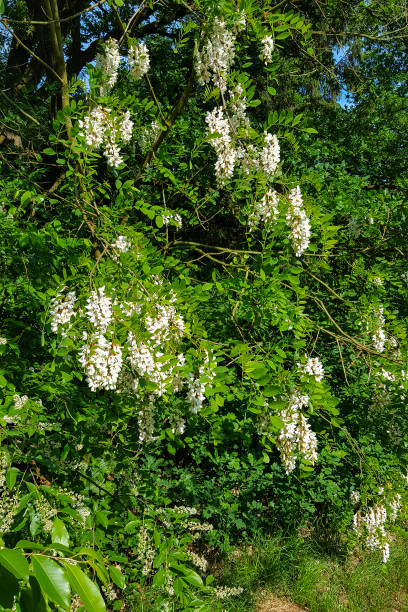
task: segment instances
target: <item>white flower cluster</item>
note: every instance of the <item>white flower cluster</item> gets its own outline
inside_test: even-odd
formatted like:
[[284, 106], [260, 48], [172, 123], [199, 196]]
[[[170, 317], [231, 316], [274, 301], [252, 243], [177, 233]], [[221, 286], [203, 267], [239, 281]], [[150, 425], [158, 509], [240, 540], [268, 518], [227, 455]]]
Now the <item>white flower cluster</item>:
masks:
[[117, 344], [106, 339], [102, 333], [99, 331], [91, 336], [89, 344], [84, 344], [79, 351], [79, 362], [85, 370], [87, 377], [87, 381], [91, 391], [96, 391], [100, 389], [114, 390], [116, 387], [123, 360], [121, 347]]
[[20, 500], [20, 496], [18, 492], [14, 491], [10, 491], [6, 484], [6, 478], [7, 468], [8, 468], [6, 455], [0, 449], [0, 534], [3, 534], [10, 530], [13, 524], [17, 511]]
[[375, 350], [379, 352], [384, 352], [385, 348], [386, 336], [384, 329], [385, 322], [384, 311], [383, 307], [379, 306], [378, 308], [374, 308], [373, 310], [376, 321], [376, 327], [372, 336], [373, 345]]
[[192, 551], [186, 551], [186, 554], [193, 564], [199, 569], [204, 572], [206, 572], [208, 565], [208, 561], [203, 557], [197, 554]]
[[307, 248], [310, 240], [310, 222], [303, 208], [303, 201], [299, 185], [296, 188], [292, 189], [289, 195], [289, 206], [286, 218], [288, 224], [290, 228], [290, 237], [292, 241], [292, 246], [297, 257], [300, 257]]
[[114, 250], [112, 257], [115, 261], [119, 261], [120, 253], [124, 253], [129, 252], [132, 248], [132, 244], [130, 240], [126, 237], [121, 234], [112, 245], [112, 247]]
[[220, 586], [214, 588], [214, 592], [215, 596], [219, 599], [224, 599], [232, 596], [236, 596], [242, 593], [243, 591], [243, 587], [232, 587]]
[[169, 423], [172, 433], [176, 435], [181, 435], [184, 433], [185, 429], [185, 419], [183, 419], [181, 415], [178, 411], [174, 411], [169, 414]]
[[143, 525], [140, 530], [138, 536], [138, 545], [136, 551], [136, 557], [138, 561], [143, 562], [143, 567], [142, 572], [143, 576], [146, 576], [150, 573], [155, 555], [155, 551], [153, 543], [151, 538], [146, 529]]
[[278, 434], [276, 444], [279, 451], [287, 474], [291, 473], [294, 469], [296, 465], [296, 459], [299, 454], [306, 460], [313, 464], [317, 461], [317, 456], [316, 450], [317, 444], [317, 439], [315, 434], [311, 429], [307, 420], [301, 412], [302, 408], [308, 405], [310, 398], [306, 395], [301, 395], [295, 392], [290, 396], [288, 408], [280, 412], [278, 416], [283, 420], [284, 426]]
[[228, 73], [234, 61], [235, 55], [235, 36], [228, 30], [224, 20], [215, 17], [211, 32], [202, 49], [197, 52], [196, 61], [196, 69], [199, 83], [203, 84], [207, 83], [212, 79], [215, 85], [219, 88], [221, 92], [225, 92], [227, 85], [226, 81]]
[[142, 153], [145, 154], [150, 150], [151, 150], [154, 143], [161, 130], [161, 128], [158, 122], [154, 120], [149, 126], [142, 127], [138, 132], [138, 136], [137, 138], [138, 144]]
[[[199, 377], [195, 378], [193, 373], [189, 372], [187, 380], [187, 400], [190, 404], [190, 411], [195, 414], [200, 411], [205, 400], [205, 391], [208, 385], [215, 376], [215, 374], [211, 368], [211, 363], [215, 365], [215, 361], [212, 361], [213, 357], [212, 355], [206, 351], [204, 365], [199, 367]], [[206, 378], [210, 380], [206, 383]]]
[[155, 410], [154, 397], [151, 395], [147, 403], [140, 407], [138, 414], [139, 442], [150, 442], [158, 438], [154, 438], [155, 420], [154, 421]]
[[[92, 391], [103, 390], [112, 390], [135, 399], [138, 406], [139, 438], [142, 443], [153, 439], [155, 420], [155, 397], [160, 398], [165, 393], [177, 393], [186, 388], [185, 399], [194, 414], [200, 410], [205, 399], [205, 390], [215, 376], [214, 369], [216, 361], [211, 353], [205, 351], [204, 363], [198, 369], [198, 376], [194, 367], [185, 373], [186, 359], [182, 352], [177, 354], [176, 350], [186, 332], [185, 320], [177, 311], [174, 304], [176, 297], [174, 293], [164, 304], [155, 292], [147, 297], [142, 291], [140, 297], [146, 302], [119, 302], [117, 298], [109, 297], [104, 286], [90, 292], [84, 310], [78, 309], [77, 315], [93, 328], [91, 332], [83, 331], [82, 336], [82, 345], [79, 349], [78, 359], [86, 374], [88, 386]], [[185, 422], [180, 412], [176, 411], [169, 416], [169, 424], [175, 434], [183, 434]], [[115, 326], [125, 323], [127, 330], [127, 340], [123, 347], [114, 341], [112, 324], [115, 319]], [[140, 315], [139, 319], [142, 329], [138, 337], [129, 327], [129, 321], [136, 313]], [[112, 246], [119, 252], [129, 248], [126, 237], [120, 236]], [[150, 383], [154, 383], [155, 388], [147, 393], [143, 385], [139, 385], [140, 377]], [[162, 292], [162, 281], [158, 278], [153, 278], [154, 285]], [[148, 310], [146, 314], [142, 314], [146, 306]]]
[[65, 296], [61, 290], [50, 304], [50, 314], [52, 318], [51, 323], [51, 329], [54, 333], [58, 333], [60, 325], [65, 327], [61, 330], [62, 336], [66, 336], [68, 330], [71, 322], [71, 318], [75, 315], [74, 306], [77, 298], [75, 292], [68, 292]]
[[7, 338], [6, 338], [2, 336], [0, 336], [0, 345], [6, 345], [8, 342]]
[[104, 154], [109, 165], [116, 168], [123, 164], [123, 159], [120, 154], [120, 146], [121, 142], [128, 143], [132, 137], [133, 123], [130, 117], [130, 112], [126, 111], [123, 115], [119, 116], [114, 113], [110, 108], [105, 108], [99, 105], [91, 110], [89, 114], [85, 116], [83, 120], [79, 120], [79, 125], [81, 129], [80, 135], [84, 137], [87, 145], [91, 148], [95, 149], [104, 146]]
[[212, 135], [211, 143], [217, 155], [217, 160], [215, 166], [215, 170], [217, 181], [220, 186], [224, 185], [228, 179], [232, 177], [237, 159], [237, 152], [232, 143], [229, 119], [225, 117], [222, 108], [215, 108], [206, 114], [206, 120], [211, 137]]
[[317, 382], [322, 382], [324, 375], [324, 371], [323, 366], [318, 357], [312, 358], [305, 354], [306, 363], [297, 363], [298, 371], [303, 374], [307, 376], [313, 376]]
[[181, 215], [178, 213], [172, 213], [166, 212], [168, 213], [162, 214], [162, 216], [163, 222], [166, 226], [170, 224], [174, 225], [179, 229], [181, 229], [183, 224]]
[[274, 50], [275, 45], [273, 37], [270, 35], [266, 35], [262, 40], [262, 45], [263, 47], [260, 56], [259, 56], [262, 61], [267, 65], [267, 64], [272, 62], [272, 54]]
[[272, 135], [265, 131], [264, 136], [264, 146], [260, 153], [260, 167], [268, 177], [273, 176], [276, 171], [277, 166], [280, 161], [280, 147], [278, 139], [276, 135]]
[[404, 271], [406, 272], [401, 273], [401, 278], [404, 282], [408, 284], [408, 271]]
[[107, 94], [116, 82], [118, 69], [120, 62], [120, 55], [117, 40], [110, 38], [105, 45], [104, 53], [96, 55], [96, 68], [101, 69], [103, 73], [103, 77], [101, 80], [101, 95]]
[[134, 42], [129, 46], [128, 56], [128, 60], [130, 67], [130, 75], [133, 80], [136, 81], [140, 79], [148, 72], [150, 65], [150, 59], [148, 50], [147, 46], [143, 43], [138, 43]]
[[247, 97], [243, 96], [244, 91], [242, 86], [238, 83], [232, 92], [229, 92], [230, 98], [229, 110], [230, 112], [230, 122], [231, 126], [234, 131], [238, 131], [239, 129], [243, 129], [246, 133], [250, 126], [250, 122], [248, 117], [246, 114], [246, 98]]
[[[389, 555], [389, 543], [385, 527], [387, 520], [392, 522], [396, 520], [398, 514], [401, 508], [401, 496], [397, 493], [388, 503], [389, 509], [388, 513], [385, 504], [378, 503], [368, 509], [366, 513], [362, 514], [360, 510], [355, 513], [353, 519], [353, 529], [357, 535], [365, 544], [370, 550], [381, 550], [384, 564], [388, 561]], [[378, 493], [383, 494], [382, 487]]]
[[86, 315], [88, 319], [96, 328], [102, 332], [106, 332], [107, 329], [112, 319], [113, 314], [112, 307], [112, 298], [105, 295], [105, 287], [103, 286], [96, 291], [92, 291], [86, 303]]
[[20, 410], [25, 405], [28, 400], [29, 399], [27, 395], [19, 396], [21, 395], [15, 394], [13, 396], [14, 407], [16, 410]]
[[262, 198], [260, 202], [256, 202], [252, 211], [248, 219], [249, 226], [251, 230], [262, 221], [266, 224], [276, 221], [279, 215], [278, 204], [278, 195], [276, 191], [268, 190], [267, 192]]

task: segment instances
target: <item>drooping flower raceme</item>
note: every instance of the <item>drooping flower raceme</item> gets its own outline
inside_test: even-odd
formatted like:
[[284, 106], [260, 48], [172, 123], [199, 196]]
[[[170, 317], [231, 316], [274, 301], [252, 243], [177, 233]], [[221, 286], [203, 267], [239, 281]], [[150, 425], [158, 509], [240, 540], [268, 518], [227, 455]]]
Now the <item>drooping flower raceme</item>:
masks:
[[130, 75], [133, 80], [136, 81], [140, 79], [148, 72], [150, 65], [150, 59], [148, 50], [147, 46], [143, 43], [139, 43], [133, 42], [129, 48], [128, 56], [128, 60], [130, 67]]
[[267, 65], [267, 64], [272, 62], [272, 54], [274, 50], [275, 45], [273, 37], [270, 35], [266, 36], [262, 39], [262, 50], [260, 56], [259, 56], [262, 61]]
[[376, 322], [376, 327], [372, 336], [373, 345], [376, 351], [382, 353], [385, 349], [386, 335], [384, 330], [385, 320], [384, 313], [384, 309], [382, 306], [378, 306], [378, 308], [373, 308], [374, 315]]
[[51, 328], [54, 333], [58, 333], [59, 328], [62, 327], [62, 335], [65, 336], [70, 325], [72, 317], [75, 315], [74, 307], [76, 300], [75, 292], [68, 292], [65, 296], [62, 291], [51, 301], [50, 307], [51, 323]]
[[101, 69], [103, 73], [103, 76], [100, 87], [102, 96], [103, 95], [107, 94], [117, 81], [117, 75], [120, 59], [118, 44], [117, 40], [110, 38], [105, 44], [105, 48], [103, 53], [98, 53], [96, 57], [96, 68]]
[[282, 411], [278, 415], [284, 423], [284, 427], [280, 431], [277, 437], [276, 444], [279, 451], [287, 474], [293, 471], [296, 465], [296, 461], [298, 454], [314, 465], [317, 459], [316, 447], [317, 449], [317, 439], [315, 434], [311, 429], [306, 417], [301, 412], [302, 408], [308, 405], [310, 398], [306, 395], [301, 395], [296, 391], [290, 396], [288, 407]]
[[[141, 290], [136, 301], [121, 301], [115, 296], [108, 295], [104, 286], [90, 292], [83, 308], [76, 308], [77, 324], [85, 323], [87, 331], [83, 331], [78, 360], [85, 372], [89, 388], [93, 391], [104, 390], [113, 390], [134, 402], [138, 416], [140, 442], [146, 442], [153, 439], [157, 401], [166, 393], [184, 393], [184, 401], [191, 412], [199, 412], [205, 399], [205, 390], [212, 383], [216, 361], [210, 351], [205, 351], [204, 361], [200, 353], [201, 366], [197, 368], [193, 359], [187, 367], [185, 354], [176, 351], [186, 333], [186, 325], [183, 318], [176, 310], [176, 296], [173, 291], [165, 300], [160, 295], [163, 289], [161, 279], [152, 276], [152, 286], [148, 291]], [[174, 433], [182, 434], [185, 424], [179, 408], [169, 416], [169, 422]], [[129, 244], [124, 236], [120, 236], [113, 245], [119, 252], [128, 248]], [[122, 347], [115, 339], [114, 333], [120, 335], [121, 324], [127, 332], [127, 338]], [[136, 327], [137, 333], [133, 330], [134, 314], [139, 315]], [[61, 333], [61, 327], [55, 324], [54, 331]], [[63, 321], [72, 318], [65, 313]], [[190, 351], [189, 360], [194, 353]]]
[[79, 352], [79, 361], [86, 373], [87, 377], [87, 381], [91, 391], [96, 391], [100, 389], [114, 390], [122, 367], [122, 350], [120, 346], [106, 338], [101, 331], [98, 331], [90, 337], [89, 342], [83, 345]]
[[280, 147], [278, 139], [276, 135], [272, 135], [266, 132], [265, 131], [264, 138], [264, 146], [260, 153], [260, 165], [266, 176], [269, 177], [273, 176], [275, 174], [277, 166], [280, 161]]
[[249, 224], [251, 231], [261, 220], [266, 224], [274, 222], [277, 220], [279, 214], [278, 205], [278, 196], [276, 191], [268, 190], [266, 194], [265, 193], [260, 202], [256, 202], [252, 210], [248, 219]]
[[212, 136], [211, 143], [217, 154], [217, 160], [215, 165], [215, 169], [217, 181], [220, 186], [224, 185], [228, 179], [232, 177], [237, 157], [237, 153], [233, 145], [231, 136], [230, 125], [221, 108], [216, 108], [206, 114], [206, 120], [209, 130], [210, 135]]
[[80, 135], [85, 137], [86, 144], [92, 149], [96, 149], [104, 145], [104, 154], [109, 165], [117, 168], [123, 163], [123, 159], [120, 154], [120, 144], [129, 142], [132, 136], [133, 122], [130, 118], [130, 112], [126, 111], [123, 115], [120, 116], [111, 111], [111, 109], [98, 106], [91, 110], [89, 114], [85, 116], [83, 120], [79, 120], [79, 125], [81, 129]]
[[162, 214], [162, 218], [164, 225], [170, 225], [168, 224], [174, 225], [179, 229], [181, 229], [182, 225], [183, 224], [181, 215], [178, 213], [172, 213], [168, 212], [164, 214]]
[[151, 149], [161, 129], [159, 123], [155, 120], [148, 126], [142, 127], [138, 132], [137, 141], [139, 145], [141, 151], [144, 155]]
[[201, 50], [197, 52], [196, 61], [196, 70], [198, 77], [198, 81], [202, 84], [208, 83], [212, 79], [215, 85], [219, 88], [221, 92], [225, 92], [227, 87], [227, 76], [233, 63], [235, 56], [235, 37], [228, 29], [223, 19], [215, 18], [211, 32]]
[[112, 245], [112, 247], [114, 250], [112, 257], [115, 261], [119, 260], [120, 253], [124, 253], [129, 252], [132, 248], [132, 244], [130, 240], [126, 237], [121, 234]]
[[297, 363], [298, 369], [299, 372], [307, 376], [313, 376], [317, 382], [321, 382], [324, 376], [324, 371], [323, 366], [318, 357], [312, 358], [305, 355], [306, 359], [306, 363]]
[[300, 257], [307, 248], [310, 241], [310, 222], [303, 208], [303, 201], [299, 185], [296, 188], [292, 189], [289, 195], [289, 206], [286, 219], [290, 229], [290, 235], [292, 242], [292, 246], [297, 257]]
[[112, 307], [112, 298], [105, 295], [105, 287], [101, 287], [95, 291], [92, 291], [86, 303], [86, 311], [88, 320], [101, 332], [105, 332], [107, 329], [112, 319], [113, 314]]
[[246, 112], [246, 97], [243, 95], [244, 91], [241, 85], [237, 84], [234, 90], [229, 92], [230, 98], [229, 110], [230, 118], [230, 123], [234, 131], [243, 130], [247, 132], [250, 126], [250, 122]]
[[[386, 503], [377, 503], [373, 506], [368, 508], [367, 512], [364, 514], [359, 510], [354, 514], [353, 521], [353, 529], [356, 534], [369, 549], [373, 550], [377, 549], [382, 551], [383, 563], [387, 562], [390, 554], [389, 541], [385, 527], [386, 523], [395, 521], [401, 508], [401, 495], [395, 494], [393, 498]], [[385, 491], [381, 488], [379, 491], [380, 495]]]

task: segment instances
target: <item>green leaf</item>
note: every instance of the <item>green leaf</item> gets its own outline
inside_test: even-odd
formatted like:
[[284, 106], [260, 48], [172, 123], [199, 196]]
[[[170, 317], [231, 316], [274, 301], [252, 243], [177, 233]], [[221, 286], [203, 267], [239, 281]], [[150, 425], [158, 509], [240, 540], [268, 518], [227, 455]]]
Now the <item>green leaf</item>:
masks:
[[195, 586], [203, 586], [203, 582], [200, 576], [195, 571], [191, 569], [191, 570], [185, 572], [184, 576], [184, 580]]
[[73, 590], [79, 595], [85, 606], [87, 612], [105, 612], [106, 608], [99, 590], [96, 584], [92, 582], [78, 566], [64, 563], [66, 575]]
[[160, 215], [158, 217], [157, 215], [155, 221], [158, 228], [162, 228], [164, 224], [163, 219]]
[[69, 535], [67, 530], [62, 520], [57, 517], [54, 520], [53, 525], [51, 530], [51, 534], [52, 542], [55, 543], [61, 544], [68, 547], [69, 545]]
[[6, 473], [6, 483], [9, 489], [12, 490], [16, 482], [17, 476], [17, 475], [21, 473], [17, 468], [11, 467]]
[[51, 148], [47, 148], [42, 151], [44, 153], [42, 154], [49, 155], [54, 155], [57, 153]]
[[19, 603], [20, 604], [21, 612], [47, 612], [49, 609], [45, 601], [44, 597], [37, 580], [33, 575], [30, 575], [29, 581], [31, 589], [23, 589], [21, 592]]
[[41, 588], [50, 599], [58, 605], [66, 609], [70, 607], [70, 588], [63, 569], [54, 561], [52, 559], [38, 555], [34, 555], [32, 558], [32, 563], [35, 576], [39, 583]]
[[14, 599], [14, 596], [16, 596], [19, 590], [19, 585], [18, 581], [15, 576], [6, 569], [0, 565], [0, 606], [3, 606], [5, 608], [12, 608]]
[[12, 549], [3, 548], [5, 549], [0, 549], [0, 564], [13, 574], [16, 578], [20, 579], [27, 580], [29, 575], [29, 568], [28, 563], [24, 555], [19, 551]]
[[117, 568], [113, 566], [109, 566], [109, 572], [113, 582], [117, 586], [122, 589], [124, 588], [125, 584], [125, 578], [121, 571]]
[[4, 14], [5, 10], [5, 4], [4, 0], [0, 0], [0, 15], [3, 14]]

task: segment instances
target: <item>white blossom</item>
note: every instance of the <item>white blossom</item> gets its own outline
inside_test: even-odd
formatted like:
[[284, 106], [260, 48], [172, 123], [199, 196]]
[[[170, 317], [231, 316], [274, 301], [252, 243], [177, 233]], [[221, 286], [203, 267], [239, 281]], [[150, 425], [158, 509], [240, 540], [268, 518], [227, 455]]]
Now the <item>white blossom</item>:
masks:
[[137, 140], [141, 151], [144, 155], [150, 150], [151, 150], [154, 143], [161, 130], [160, 124], [155, 120], [148, 126], [142, 127], [138, 132]]
[[350, 495], [351, 504], [356, 505], [359, 503], [360, 499], [360, 495], [358, 491], [352, 491]]
[[112, 307], [112, 298], [105, 295], [105, 287], [100, 287], [96, 291], [92, 291], [90, 296], [87, 301], [86, 306], [86, 312], [88, 320], [101, 332], [105, 332], [111, 322], [113, 314]]
[[305, 355], [306, 363], [297, 363], [298, 371], [303, 374], [307, 376], [313, 376], [317, 382], [321, 382], [324, 376], [324, 371], [323, 366], [318, 357], [311, 358]]
[[246, 98], [247, 97], [243, 96], [244, 91], [241, 85], [237, 84], [234, 89], [230, 94], [231, 101], [229, 106], [230, 116], [230, 122], [232, 129], [236, 131], [242, 129], [247, 132], [250, 126], [250, 122], [248, 117], [246, 114]]
[[167, 213], [161, 215], [163, 220], [164, 225], [168, 225], [171, 223], [175, 225], [178, 229], [181, 229], [182, 225], [182, 218], [180, 214], [178, 213], [171, 213], [167, 212]]
[[143, 43], [132, 43], [129, 47], [128, 57], [128, 61], [130, 66], [130, 75], [133, 80], [136, 81], [140, 79], [148, 72], [150, 65], [150, 59], [148, 50], [147, 46]]
[[375, 350], [381, 353], [385, 350], [386, 335], [383, 326], [384, 328], [385, 323], [384, 310], [383, 306], [373, 307], [373, 311], [375, 320], [375, 329], [372, 335], [372, 339]]
[[270, 35], [266, 35], [262, 40], [262, 45], [263, 47], [260, 56], [259, 56], [262, 61], [267, 65], [267, 64], [272, 62], [272, 54], [274, 50], [275, 45], [273, 37]]
[[150, 396], [147, 404], [143, 405], [138, 412], [139, 441], [140, 442], [150, 442], [155, 440], [154, 433], [154, 421], [155, 407], [154, 400], [153, 396]]
[[96, 56], [96, 68], [103, 70], [103, 76], [101, 80], [101, 95], [104, 95], [109, 92], [111, 88], [115, 85], [117, 78], [117, 73], [120, 61], [119, 49], [117, 40], [110, 38], [105, 44], [105, 48], [103, 53]]
[[96, 333], [92, 335], [89, 344], [85, 344], [80, 348], [79, 355], [79, 361], [86, 373], [88, 385], [92, 391], [96, 391], [100, 389], [115, 390], [119, 374], [122, 367], [122, 350], [119, 345], [109, 340], [98, 330]]
[[307, 248], [310, 241], [310, 222], [303, 208], [303, 201], [299, 185], [296, 188], [292, 189], [289, 195], [289, 206], [286, 219], [291, 230], [290, 233], [290, 237], [292, 241], [292, 245], [296, 256], [300, 257]]
[[50, 304], [50, 314], [52, 318], [51, 323], [51, 329], [54, 333], [58, 333], [59, 327], [66, 326], [62, 331], [62, 335], [65, 336], [70, 325], [72, 316], [75, 316], [74, 306], [76, 301], [76, 297], [75, 292], [68, 292], [65, 296], [61, 290]]
[[317, 443], [317, 439], [315, 434], [311, 429], [307, 420], [301, 412], [302, 408], [308, 405], [310, 398], [306, 395], [301, 395], [296, 391], [290, 396], [288, 407], [282, 411], [278, 415], [284, 423], [284, 427], [279, 432], [276, 443], [278, 449], [287, 474], [293, 471], [296, 465], [297, 454], [299, 454], [305, 459], [313, 464], [317, 461], [317, 455], [316, 451]]
[[203, 84], [207, 83], [212, 79], [215, 85], [219, 88], [221, 92], [225, 92], [227, 86], [226, 83], [227, 77], [235, 57], [235, 36], [228, 30], [224, 20], [215, 17], [211, 32], [201, 50], [197, 51], [196, 62], [196, 69], [199, 83]]
[[117, 116], [108, 108], [97, 106], [86, 115], [83, 120], [79, 120], [79, 125], [81, 129], [80, 135], [84, 136], [87, 145], [91, 148], [95, 149], [104, 145], [104, 154], [107, 159], [108, 164], [113, 167], [119, 167], [123, 162], [120, 152], [120, 146], [121, 142], [127, 143], [131, 139], [133, 127], [133, 122], [130, 118], [130, 112], [126, 111], [123, 115]]
[[225, 117], [221, 108], [216, 108], [206, 114], [206, 120], [211, 138], [210, 142], [217, 155], [217, 160], [215, 166], [215, 170], [217, 181], [220, 186], [224, 185], [228, 179], [232, 177], [237, 159], [237, 153], [232, 143], [230, 128], [230, 124], [227, 118]]
[[278, 139], [276, 135], [272, 135], [266, 132], [264, 134], [264, 146], [260, 153], [260, 165], [265, 174], [269, 177], [274, 175], [276, 171], [277, 166], [280, 161], [280, 147]]
[[261, 201], [255, 203], [248, 220], [251, 231], [261, 220], [266, 224], [276, 221], [279, 215], [278, 204], [278, 195], [276, 191], [268, 190], [266, 194], [262, 197]]
[[130, 240], [126, 236], [120, 235], [112, 245], [112, 247], [114, 250], [112, 257], [115, 261], [119, 260], [120, 253], [126, 253], [132, 249], [132, 244]]

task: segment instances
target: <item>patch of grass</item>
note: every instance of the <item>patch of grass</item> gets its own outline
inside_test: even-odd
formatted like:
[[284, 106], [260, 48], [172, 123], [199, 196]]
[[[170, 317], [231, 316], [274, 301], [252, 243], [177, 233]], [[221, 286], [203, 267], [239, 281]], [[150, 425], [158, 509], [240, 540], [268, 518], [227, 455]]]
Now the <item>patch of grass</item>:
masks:
[[398, 539], [392, 544], [390, 558], [387, 564], [383, 564], [379, 552], [366, 552], [357, 557], [353, 554], [347, 558], [342, 555], [325, 555], [313, 548], [313, 543], [294, 538], [280, 538], [260, 539], [245, 547], [231, 551], [221, 565], [217, 582], [230, 586], [243, 586], [244, 592], [241, 596], [228, 599], [223, 606], [226, 611], [237, 612], [255, 610], [259, 593], [265, 599], [267, 591], [287, 598], [312, 612], [391, 612], [408, 610], [408, 543], [406, 539]]

